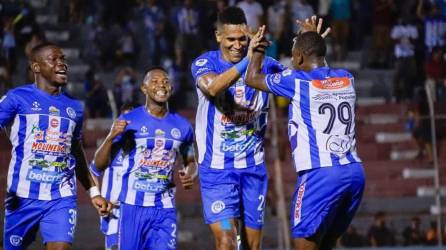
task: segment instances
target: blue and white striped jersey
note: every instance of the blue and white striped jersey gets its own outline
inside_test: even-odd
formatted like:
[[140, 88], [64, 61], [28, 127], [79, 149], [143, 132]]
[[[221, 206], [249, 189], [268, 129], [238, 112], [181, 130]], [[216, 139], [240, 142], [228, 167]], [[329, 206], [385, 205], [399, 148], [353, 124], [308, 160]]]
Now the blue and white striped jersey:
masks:
[[348, 72], [341, 69], [333, 69], [326, 67], [321, 67], [308, 72], [287, 69], [281, 73], [266, 75], [265, 81], [271, 93], [290, 98], [288, 132], [296, 171], [347, 164], [361, 161], [356, 152], [355, 123], [355, 107], [356, 95], [354, 87], [354, 77]]
[[11, 131], [9, 137], [12, 144], [12, 158], [9, 166], [7, 182], [7, 192], [18, 197], [45, 200], [53, 200], [62, 197], [72, 196], [76, 194], [75, 165], [75, 160], [71, 153], [72, 140], [80, 139], [83, 117], [83, 109], [80, 102], [63, 93], [53, 96], [37, 88], [36, 84], [29, 84], [10, 90], [0, 101], [0, 128], [12, 123]]
[[177, 152], [193, 146], [193, 132], [191, 124], [183, 117], [175, 113], [169, 113], [162, 119], [154, 117], [147, 112], [144, 106], [141, 106], [120, 117], [119, 119], [130, 121], [122, 135], [114, 140], [114, 143], [120, 143], [124, 153], [123, 163], [124, 173], [122, 177], [122, 187], [119, 200], [127, 204], [143, 206], [154, 206], [164, 208], [172, 208], [175, 206], [174, 202], [175, 186], [173, 182], [173, 175]]
[[[267, 117], [267, 112], [269, 104], [268, 97], [268, 93], [256, 90], [246, 85], [242, 77], [219, 97], [208, 99], [196, 85], [199, 102], [196, 117], [196, 137], [199, 157], [198, 162], [201, 166], [217, 169], [228, 169], [252, 167], [262, 163], [264, 160], [263, 140], [266, 129]], [[201, 76], [210, 73], [221, 74], [235, 65], [223, 59], [220, 51], [210, 51], [197, 58], [192, 64], [191, 70], [195, 81]], [[285, 68], [274, 59], [267, 57], [262, 70], [265, 74], [281, 72]]]
[[[93, 161], [90, 165], [90, 170], [94, 175], [98, 177], [102, 175], [101, 195], [107, 200], [115, 204], [117, 203], [119, 198], [120, 192], [122, 188], [122, 177], [124, 173], [123, 162], [123, 157], [122, 150], [120, 150], [112, 161], [110, 165], [103, 173], [96, 168], [96, 167]], [[109, 235], [118, 233], [118, 229], [119, 209], [114, 208], [110, 216], [104, 217], [100, 216], [100, 229], [105, 235]]]

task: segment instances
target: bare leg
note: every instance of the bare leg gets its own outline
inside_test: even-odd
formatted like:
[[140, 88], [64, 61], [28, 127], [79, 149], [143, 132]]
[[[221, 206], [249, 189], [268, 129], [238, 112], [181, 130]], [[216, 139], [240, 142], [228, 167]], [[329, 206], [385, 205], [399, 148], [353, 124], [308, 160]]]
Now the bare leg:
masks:
[[233, 219], [227, 219], [211, 224], [210, 227], [212, 231], [215, 238], [216, 248], [216, 250], [236, 250], [237, 246], [237, 224], [235, 220]]
[[69, 243], [65, 242], [48, 242], [46, 245], [46, 250], [67, 250], [71, 249], [71, 245]]

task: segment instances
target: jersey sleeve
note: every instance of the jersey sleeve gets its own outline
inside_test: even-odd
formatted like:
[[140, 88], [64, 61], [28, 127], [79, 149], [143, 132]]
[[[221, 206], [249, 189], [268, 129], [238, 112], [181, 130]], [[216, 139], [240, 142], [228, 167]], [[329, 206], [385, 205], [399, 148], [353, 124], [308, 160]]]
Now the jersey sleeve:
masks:
[[266, 57], [264, 71], [265, 74], [272, 74], [281, 72], [287, 69], [286, 68], [286, 67], [276, 60], [270, 57]]
[[2, 128], [9, 124], [18, 112], [18, 103], [16, 102], [16, 98], [12, 92], [10, 91], [0, 99], [0, 128]]
[[82, 133], [81, 133], [83, 125], [83, 110], [82, 110], [78, 112], [78, 118], [77, 116], [76, 126], [73, 133], [73, 139], [80, 140], [82, 136]]
[[192, 75], [194, 79], [195, 83], [199, 77], [206, 74], [211, 73], [217, 73], [214, 64], [209, 57], [208, 57], [204, 55], [199, 57], [192, 63], [191, 68]]
[[268, 88], [273, 94], [291, 99], [294, 97], [295, 89], [295, 77], [292, 71], [288, 69], [280, 73], [268, 74], [265, 77], [265, 82]]
[[90, 171], [94, 176], [98, 177], [102, 175], [102, 171], [98, 170], [94, 162], [91, 162], [88, 167]]
[[194, 144], [193, 146], [194, 138], [194, 134], [192, 126], [189, 124], [187, 128], [186, 135], [185, 133], [184, 141], [180, 148], [180, 151], [183, 156], [184, 157], [189, 158], [194, 157]]

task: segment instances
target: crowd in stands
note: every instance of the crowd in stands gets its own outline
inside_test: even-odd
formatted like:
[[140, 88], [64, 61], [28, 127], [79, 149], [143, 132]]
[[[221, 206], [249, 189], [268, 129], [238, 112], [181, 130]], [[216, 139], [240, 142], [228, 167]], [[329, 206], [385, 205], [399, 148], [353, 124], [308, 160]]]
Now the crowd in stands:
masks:
[[399, 234], [392, 229], [388, 224], [386, 214], [380, 211], [375, 214], [373, 224], [368, 229], [366, 235], [361, 235], [353, 225], [350, 226], [345, 234], [339, 239], [339, 245], [345, 247], [361, 247], [370, 246], [374, 247], [405, 246], [434, 246], [438, 244], [437, 235], [437, 229], [436, 222], [432, 221], [426, 230], [421, 227], [421, 221], [419, 217], [415, 216], [411, 218], [407, 226]]

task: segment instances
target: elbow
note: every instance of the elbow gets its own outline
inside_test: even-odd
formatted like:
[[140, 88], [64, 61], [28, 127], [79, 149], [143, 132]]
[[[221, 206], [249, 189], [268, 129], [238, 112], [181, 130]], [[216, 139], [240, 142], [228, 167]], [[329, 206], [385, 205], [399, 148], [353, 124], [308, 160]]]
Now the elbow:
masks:
[[219, 91], [217, 89], [210, 87], [208, 88], [207, 89], [207, 94], [211, 97], [216, 97], [219, 93]]

